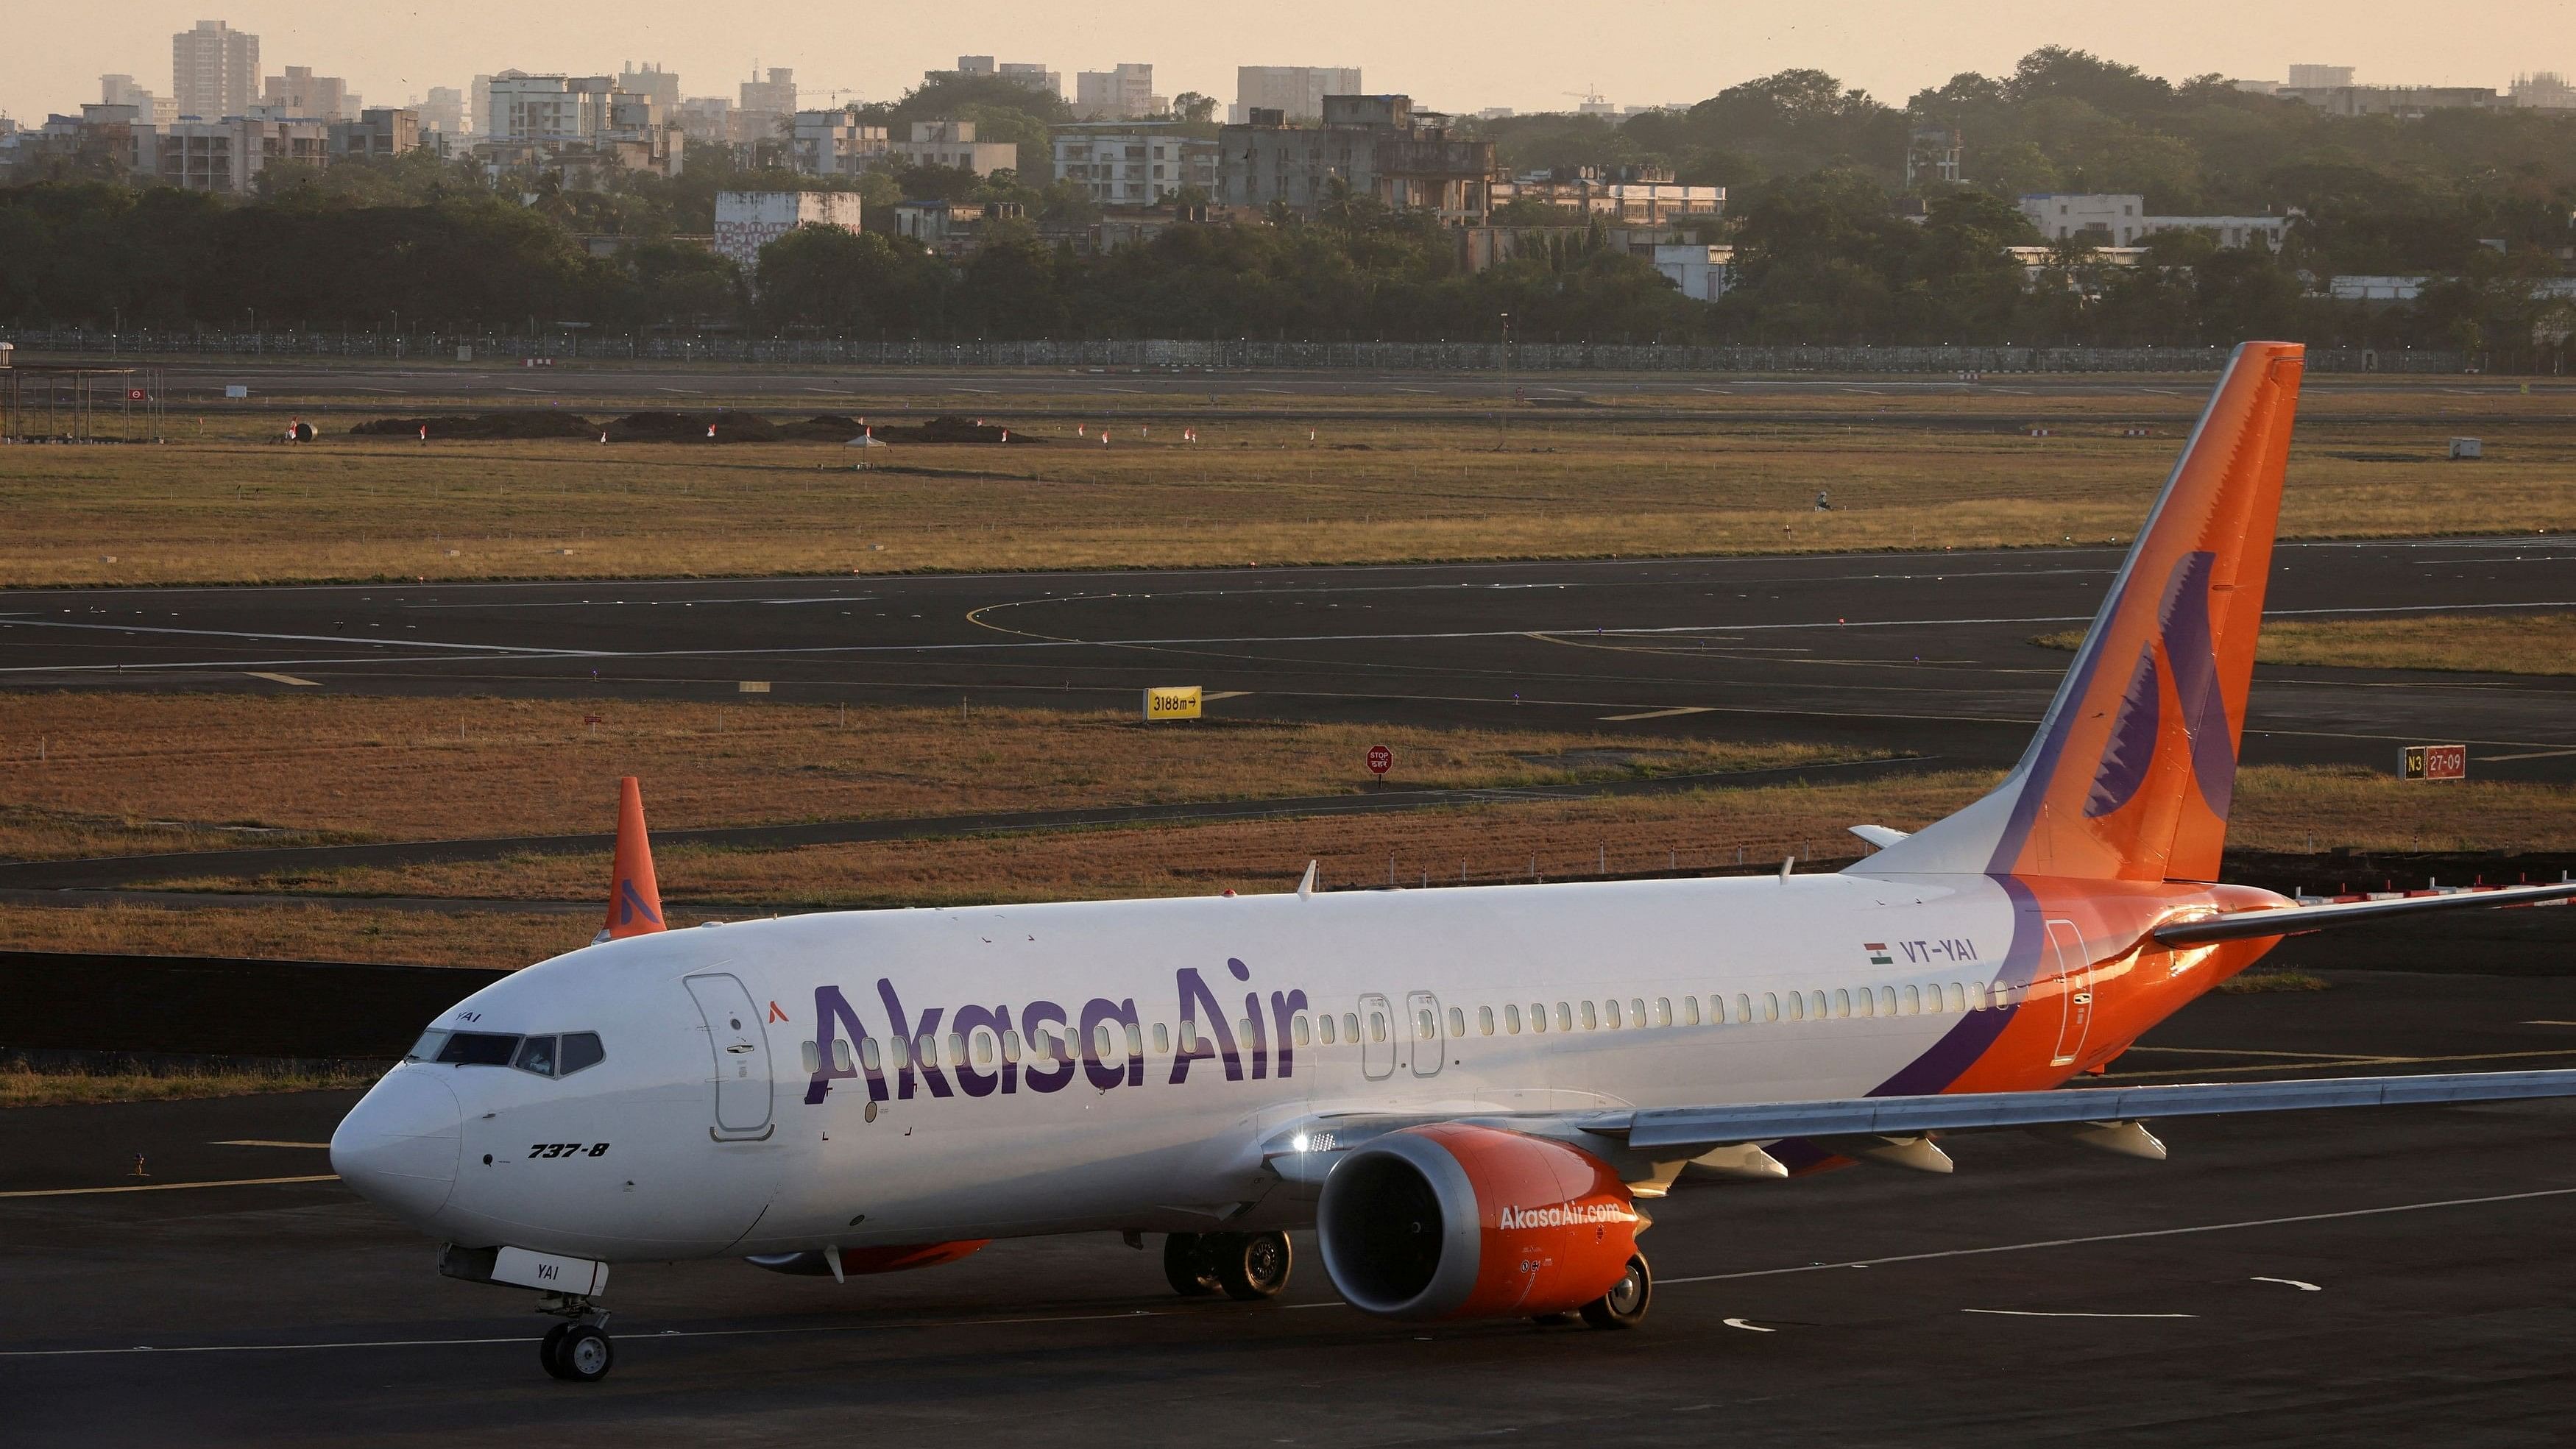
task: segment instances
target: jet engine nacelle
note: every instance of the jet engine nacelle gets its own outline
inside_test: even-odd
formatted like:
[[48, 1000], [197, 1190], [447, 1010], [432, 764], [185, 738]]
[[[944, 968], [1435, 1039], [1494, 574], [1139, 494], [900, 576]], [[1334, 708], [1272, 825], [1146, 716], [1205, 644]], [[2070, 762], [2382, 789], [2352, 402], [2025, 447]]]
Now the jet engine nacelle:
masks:
[[1645, 1221], [1617, 1173], [1601, 1159], [1564, 1143], [1486, 1127], [1438, 1123], [1389, 1133], [1349, 1152], [1326, 1179], [1317, 1204], [1321, 1257], [1335, 1286], [1350, 1304], [1372, 1314], [1409, 1319], [1536, 1317], [1574, 1311], [1601, 1297], [1622, 1279]]

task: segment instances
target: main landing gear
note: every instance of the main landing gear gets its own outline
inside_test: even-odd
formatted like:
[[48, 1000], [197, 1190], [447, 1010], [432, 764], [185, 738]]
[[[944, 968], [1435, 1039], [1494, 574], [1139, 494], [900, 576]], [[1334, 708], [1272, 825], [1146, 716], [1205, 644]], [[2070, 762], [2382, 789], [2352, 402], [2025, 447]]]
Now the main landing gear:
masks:
[[1259, 1301], [1274, 1297], [1286, 1287], [1294, 1263], [1290, 1243], [1284, 1231], [1255, 1233], [1171, 1234], [1166, 1238], [1163, 1263], [1168, 1283], [1183, 1297], [1206, 1297], [1221, 1291], [1235, 1301]]
[[614, 1365], [614, 1343], [606, 1331], [608, 1314], [584, 1296], [548, 1294], [538, 1311], [567, 1319], [550, 1329], [540, 1342], [539, 1359], [546, 1372], [557, 1379], [592, 1383], [604, 1378]]

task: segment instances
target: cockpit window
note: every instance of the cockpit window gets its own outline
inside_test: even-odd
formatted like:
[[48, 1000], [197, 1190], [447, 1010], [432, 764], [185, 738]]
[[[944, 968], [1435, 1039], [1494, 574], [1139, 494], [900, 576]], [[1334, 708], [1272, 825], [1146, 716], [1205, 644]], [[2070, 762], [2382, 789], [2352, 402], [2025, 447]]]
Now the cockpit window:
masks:
[[604, 1048], [598, 1035], [589, 1031], [565, 1034], [562, 1039], [558, 1068], [558, 1075], [569, 1075], [605, 1060]]
[[521, 1040], [519, 1036], [489, 1033], [451, 1032], [434, 1060], [442, 1064], [507, 1066], [511, 1064]]
[[449, 1033], [443, 1030], [433, 1029], [425, 1032], [406, 1053], [403, 1061], [435, 1061]]
[[525, 1037], [513, 1063], [518, 1069], [542, 1076], [554, 1076], [556, 1072], [556, 1038], [551, 1035]]

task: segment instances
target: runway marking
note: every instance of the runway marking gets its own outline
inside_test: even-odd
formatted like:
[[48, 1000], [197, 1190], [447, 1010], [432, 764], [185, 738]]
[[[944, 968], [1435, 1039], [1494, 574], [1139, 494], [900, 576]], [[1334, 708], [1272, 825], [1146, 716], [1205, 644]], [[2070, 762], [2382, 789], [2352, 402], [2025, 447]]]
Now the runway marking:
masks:
[[186, 1189], [331, 1182], [340, 1180], [338, 1174], [322, 1174], [214, 1181], [162, 1183], [100, 1187], [0, 1191], [0, 1199], [14, 1199], [168, 1191]]
[[246, 671], [248, 677], [257, 678], [291, 686], [306, 687], [320, 687], [316, 681], [285, 673], [257, 671]]
[[2285, 1285], [2304, 1292], [2318, 1292], [2322, 1291], [2319, 1285], [2285, 1278], [2258, 1275], [2248, 1281]]
[[1660, 1287], [1849, 1269], [1859, 1269], [1952, 1258], [2289, 1225], [2449, 1208], [2576, 1196], [2576, 1186], [2466, 1198], [2438, 1200], [2272, 1218], [2064, 1238], [1889, 1256], [1869, 1259], [1657, 1280]]
[[2143, 1313], [2009, 1310], [1967, 1308], [1959, 1311], [1971, 1314], [2041, 1318], [2136, 1319], [2196, 1319], [2199, 1315], [2184, 1313]]
[[140, 633], [233, 639], [326, 642], [344, 646], [357, 642], [381, 646], [464, 650], [524, 657], [547, 656], [598, 657], [599, 652], [536, 646], [511, 646], [394, 638], [352, 638], [348, 636], [259, 631], [195, 629], [135, 624], [97, 624], [18, 617], [7, 622], [14, 626], [127, 633]]
[[1213, 702], [1222, 700], [1249, 696], [1255, 692], [1244, 690], [1231, 690], [1229, 691], [1203, 692], [1201, 697], [1203, 702]]
[[1627, 722], [1684, 716], [1713, 711], [1714, 707], [1696, 706], [1686, 706], [1657, 709], [1634, 713], [1618, 714], [1599, 717], [1605, 722]]
[[2562, 757], [2576, 755], [2576, 748], [2561, 748], [2503, 755], [2493, 755], [2483, 754], [2478, 757], [2481, 763], [2488, 763]]
[[260, 1139], [236, 1139], [212, 1142], [208, 1145], [260, 1148], [280, 1148], [326, 1150], [331, 1146], [328, 1142], [310, 1142]]
[[1722, 1320], [1724, 1326], [1741, 1330], [1762, 1333], [1775, 1333], [1779, 1330], [1759, 1326], [1743, 1319], [1730, 1317]]
[[[968, 1328], [1040, 1325], [1181, 1316], [1168, 1310], [1132, 1310], [1112, 1313], [961, 1320], [918, 1320], [877, 1324], [839, 1324], [765, 1328], [698, 1330], [668, 1329], [632, 1337], [643, 1339], [752, 1337], [822, 1333], [902, 1331], [925, 1328]], [[339, 1349], [430, 1346], [465, 1346], [534, 1343], [541, 1340], [521, 1335], [506, 1336], [159, 1347], [147, 1344], [107, 1348], [0, 1351], [0, 1359], [165, 1354], [284, 1352]], [[1335, 1303], [1296, 1306], [1347, 1306]]]
[[2215, 1076], [2254, 1072], [2285, 1070], [2297, 1065], [2372, 1066], [2455, 1063], [2576, 1055], [2576, 1048], [2431, 1056], [2373, 1056], [2323, 1057], [2300, 1063], [2259, 1063], [2236, 1067], [2190, 1068], [2146, 1072], [2116, 1073], [2093, 1079], [2097, 1081], [2120, 1081], [2183, 1076]]
[[670, 387], [656, 387], [656, 392], [687, 395], [704, 395], [702, 391], [689, 389]]

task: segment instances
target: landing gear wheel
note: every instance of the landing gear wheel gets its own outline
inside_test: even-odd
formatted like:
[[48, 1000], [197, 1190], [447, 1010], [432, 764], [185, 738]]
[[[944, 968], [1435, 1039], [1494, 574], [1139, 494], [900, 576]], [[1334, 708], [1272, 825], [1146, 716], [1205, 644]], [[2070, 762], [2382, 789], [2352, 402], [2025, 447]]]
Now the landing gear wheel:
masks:
[[1625, 1329], [1634, 1327], [1645, 1318], [1651, 1303], [1653, 1277], [1646, 1261], [1640, 1253], [1628, 1259], [1626, 1274], [1602, 1296], [1579, 1309], [1582, 1320], [1589, 1326], [1598, 1329]]
[[1235, 1301], [1262, 1301], [1278, 1295], [1288, 1283], [1293, 1263], [1291, 1246], [1285, 1232], [1211, 1235], [1206, 1251], [1222, 1290]]
[[558, 1354], [563, 1340], [573, 1330], [574, 1324], [567, 1322], [557, 1324], [548, 1330], [541, 1341], [539, 1355], [541, 1364], [549, 1375], [560, 1378], [565, 1376], [558, 1366]]
[[554, 1345], [552, 1353], [544, 1359], [548, 1372], [560, 1379], [582, 1382], [595, 1382], [605, 1377], [614, 1365], [613, 1343], [605, 1331], [594, 1325], [583, 1323], [562, 1326], [548, 1335], [547, 1342]]
[[1167, 1235], [1163, 1257], [1163, 1267], [1167, 1281], [1176, 1293], [1184, 1297], [1203, 1297], [1213, 1295], [1220, 1286], [1216, 1275], [1209, 1263], [1207, 1246], [1211, 1239], [1187, 1232]]

